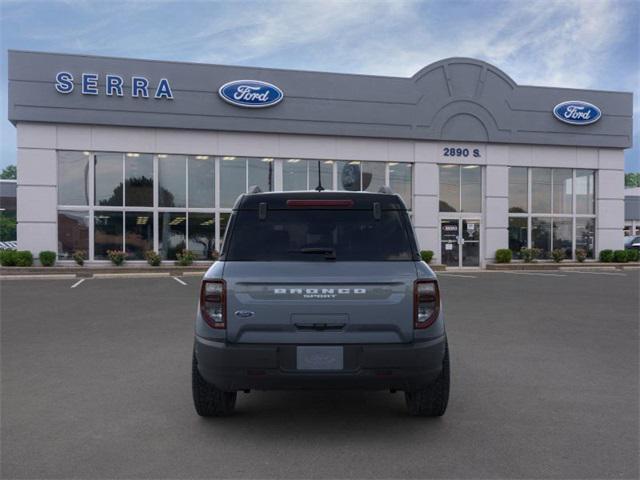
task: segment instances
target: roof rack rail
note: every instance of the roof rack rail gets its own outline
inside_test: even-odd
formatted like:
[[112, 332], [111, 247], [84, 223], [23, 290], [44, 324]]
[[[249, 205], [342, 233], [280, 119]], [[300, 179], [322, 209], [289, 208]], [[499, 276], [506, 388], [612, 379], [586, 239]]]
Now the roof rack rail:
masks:
[[392, 195], [396, 193], [387, 185], [383, 185], [379, 188], [378, 193], [385, 194], [390, 194]]
[[249, 194], [253, 194], [262, 193], [262, 191], [258, 185], [254, 185], [250, 186], [247, 193]]

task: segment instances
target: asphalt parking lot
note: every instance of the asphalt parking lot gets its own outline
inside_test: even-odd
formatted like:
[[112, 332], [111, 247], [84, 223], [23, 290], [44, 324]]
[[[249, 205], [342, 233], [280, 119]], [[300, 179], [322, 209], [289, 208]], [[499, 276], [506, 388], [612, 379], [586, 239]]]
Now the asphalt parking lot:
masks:
[[231, 418], [205, 420], [196, 416], [191, 403], [190, 380], [192, 329], [199, 279], [195, 277], [170, 278], [70, 280], [14, 280], [1, 282], [1, 401], [2, 478], [550, 478], [638, 478], [638, 373], [639, 271], [616, 272], [555, 272], [526, 273], [454, 272], [440, 275], [451, 351], [452, 389], [448, 412], [442, 419], [410, 418], [405, 412], [403, 395], [381, 392], [253, 392], [239, 395], [237, 414]]

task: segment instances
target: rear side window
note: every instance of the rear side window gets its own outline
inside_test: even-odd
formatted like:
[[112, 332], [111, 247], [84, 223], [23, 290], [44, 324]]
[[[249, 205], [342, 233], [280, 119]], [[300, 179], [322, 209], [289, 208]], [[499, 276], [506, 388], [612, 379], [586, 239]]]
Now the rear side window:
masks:
[[223, 253], [227, 261], [324, 261], [328, 259], [338, 261], [413, 261], [415, 248], [410, 236], [411, 230], [406, 212], [394, 210], [382, 211], [381, 219], [375, 220], [371, 210], [296, 210], [269, 210], [266, 219], [259, 220], [257, 211], [238, 211], [233, 213], [234, 218], [224, 246]]

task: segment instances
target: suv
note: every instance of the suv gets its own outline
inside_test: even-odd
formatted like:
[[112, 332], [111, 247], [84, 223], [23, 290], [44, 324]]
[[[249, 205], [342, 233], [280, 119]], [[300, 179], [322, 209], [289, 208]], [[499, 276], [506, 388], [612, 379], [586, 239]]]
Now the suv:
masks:
[[240, 196], [231, 215], [219, 261], [213, 264], [203, 278], [196, 320], [192, 375], [192, 391], [196, 412], [202, 416], [222, 416], [233, 412], [238, 391], [284, 389], [360, 389], [404, 391], [409, 413], [418, 416], [441, 416], [445, 412], [449, 394], [449, 355], [437, 280], [432, 270], [421, 259], [406, 207], [400, 197], [383, 186], [380, 193], [352, 192], [297, 192], [253, 193]]

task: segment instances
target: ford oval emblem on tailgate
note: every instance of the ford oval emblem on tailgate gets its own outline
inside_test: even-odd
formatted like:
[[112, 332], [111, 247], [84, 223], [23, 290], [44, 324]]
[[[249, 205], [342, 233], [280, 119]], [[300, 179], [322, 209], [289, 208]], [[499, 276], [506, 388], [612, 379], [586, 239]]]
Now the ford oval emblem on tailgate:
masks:
[[241, 310], [239, 310], [235, 312], [236, 317], [245, 318], [253, 317], [255, 314], [255, 312], [251, 311]]

